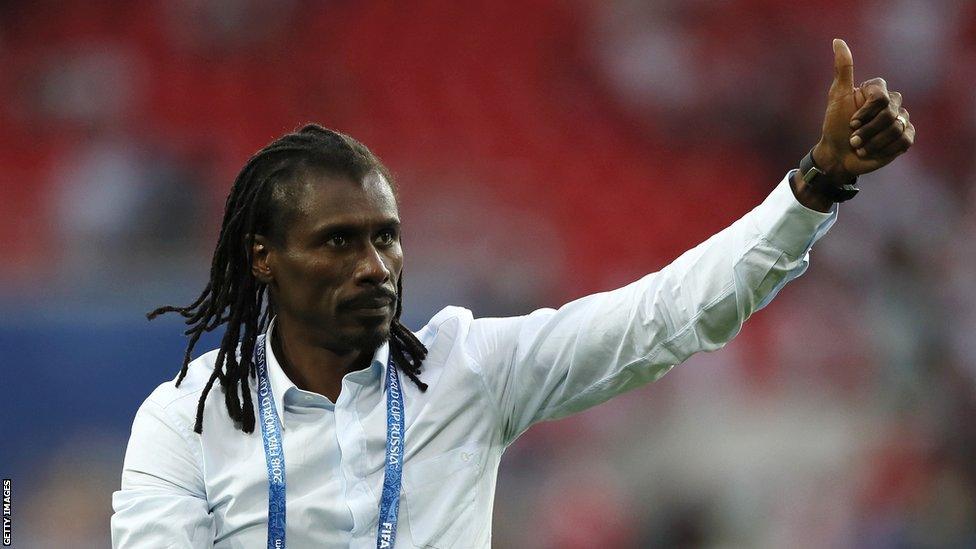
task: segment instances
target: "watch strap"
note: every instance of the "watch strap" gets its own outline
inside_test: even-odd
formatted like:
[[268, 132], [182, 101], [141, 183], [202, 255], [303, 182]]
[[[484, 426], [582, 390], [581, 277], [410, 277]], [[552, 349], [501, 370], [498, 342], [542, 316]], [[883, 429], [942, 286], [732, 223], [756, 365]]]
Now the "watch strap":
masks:
[[844, 202], [854, 197], [861, 190], [856, 186], [857, 176], [847, 183], [839, 185], [828, 176], [825, 171], [816, 165], [812, 155], [813, 149], [801, 160], [799, 167], [801, 178], [816, 192], [834, 202]]

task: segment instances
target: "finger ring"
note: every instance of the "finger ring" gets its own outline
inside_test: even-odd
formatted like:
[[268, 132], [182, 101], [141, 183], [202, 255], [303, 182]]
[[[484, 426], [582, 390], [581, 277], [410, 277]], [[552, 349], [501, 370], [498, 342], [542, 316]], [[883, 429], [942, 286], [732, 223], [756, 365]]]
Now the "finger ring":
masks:
[[908, 123], [906, 119], [903, 115], [899, 115], [895, 118], [902, 123], [903, 127], [903, 132], [907, 130], [907, 125]]

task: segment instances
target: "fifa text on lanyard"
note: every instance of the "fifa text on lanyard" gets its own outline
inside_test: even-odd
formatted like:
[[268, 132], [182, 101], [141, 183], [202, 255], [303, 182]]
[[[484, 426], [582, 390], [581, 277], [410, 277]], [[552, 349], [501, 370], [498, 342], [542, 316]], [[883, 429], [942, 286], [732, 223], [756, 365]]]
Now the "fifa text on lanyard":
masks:
[[[258, 378], [259, 413], [266, 459], [269, 490], [268, 525], [268, 549], [284, 549], [286, 526], [286, 486], [284, 452], [281, 434], [281, 424], [275, 405], [266, 365], [265, 335], [258, 337], [255, 347], [255, 356]], [[387, 363], [386, 371], [385, 390], [387, 397], [387, 432], [384, 482], [379, 509], [379, 522], [376, 545], [378, 549], [393, 547], [395, 543], [401, 482], [404, 432], [403, 396], [398, 372], [390, 357]]]

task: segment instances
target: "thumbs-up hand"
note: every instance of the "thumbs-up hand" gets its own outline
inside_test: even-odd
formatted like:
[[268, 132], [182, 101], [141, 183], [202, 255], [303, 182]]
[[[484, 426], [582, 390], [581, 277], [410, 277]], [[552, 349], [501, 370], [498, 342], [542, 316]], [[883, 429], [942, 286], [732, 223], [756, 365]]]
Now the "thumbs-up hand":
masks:
[[834, 61], [834, 78], [828, 93], [828, 100], [821, 138], [813, 152], [814, 163], [839, 181], [879, 169], [910, 148], [915, 140], [915, 128], [909, 121], [909, 113], [902, 105], [902, 95], [896, 91], [888, 92], [885, 80], [881, 78], [872, 78], [855, 88], [853, 73], [853, 58], [850, 50], [843, 40], [833, 39]]

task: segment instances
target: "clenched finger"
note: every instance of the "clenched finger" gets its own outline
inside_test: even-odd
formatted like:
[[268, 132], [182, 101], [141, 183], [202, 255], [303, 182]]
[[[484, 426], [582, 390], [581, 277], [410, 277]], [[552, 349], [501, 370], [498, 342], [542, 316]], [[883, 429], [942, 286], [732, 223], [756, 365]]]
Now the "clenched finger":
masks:
[[890, 103], [896, 110], [901, 108], [903, 99], [902, 93], [895, 91], [890, 91], [888, 94]]
[[901, 129], [901, 123], [896, 120], [899, 111], [889, 103], [887, 107], [877, 113], [861, 127], [853, 132], [851, 144], [854, 148], [862, 147], [861, 143], [868, 143], [878, 134], [895, 124]]
[[905, 152], [914, 144], [915, 138], [915, 126], [909, 123], [902, 134], [894, 141], [889, 144], [883, 149], [879, 151], [877, 155], [883, 158], [893, 157]]
[[869, 140], [857, 147], [859, 156], [876, 154], [901, 137], [907, 128], [907, 120], [904, 125], [897, 118], [894, 123], [876, 134]]
[[883, 78], [874, 78], [863, 83], [860, 88], [866, 100], [859, 110], [854, 113], [851, 120], [852, 125], [857, 124], [863, 125], [883, 109], [888, 107], [890, 101], [890, 97], [887, 90], [887, 85]]

